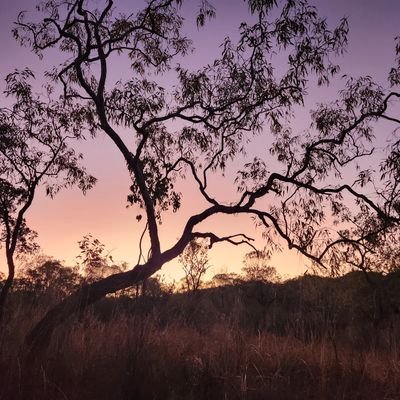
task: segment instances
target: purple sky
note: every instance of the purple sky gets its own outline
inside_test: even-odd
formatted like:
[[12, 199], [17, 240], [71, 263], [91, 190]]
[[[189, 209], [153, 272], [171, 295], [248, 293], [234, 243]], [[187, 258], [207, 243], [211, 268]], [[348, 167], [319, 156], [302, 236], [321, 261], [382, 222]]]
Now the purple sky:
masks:
[[[28, 215], [28, 222], [38, 233], [43, 252], [72, 264], [78, 252], [77, 241], [90, 232], [104, 242], [116, 260], [124, 260], [134, 264], [137, 256], [138, 240], [144, 223], [138, 224], [135, 219], [137, 212], [134, 208], [126, 209], [125, 202], [129, 180], [122, 158], [107, 138], [100, 137], [80, 144], [78, 149], [84, 153], [87, 167], [99, 180], [98, 186], [84, 197], [76, 190], [64, 191], [53, 200], [47, 199], [42, 193], [37, 197], [34, 205]], [[350, 26], [348, 53], [339, 61], [342, 73], [357, 76], [368, 74], [383, 84], [394, 59], [394, 37], [400, 33], [400, 0], [316, 0], [310, 2], [318, 7], [320, 14], [326, 16], [331, 26], [335, 25], [342, 16], [348, 17]], [[191, 12], [200, 2], [191, 0], [184, 5], [184, 12], [193, 28], [188, 28], [188, 35], [193, 37], [197, 50], [187, 62], [195, 67], [211, 60], [223, 38], [228, 35], [233, 35], [246, 8], [241, 0], [217, 0], [212, 3], [216, 6], [217, 18], [209, 22], [204, 29], [197, 30]], [[27, 66], [38, 72], [39, 79], [44, 70], [52, 65], [46, 57], [41, 61], [27, 49], [19, 47], [10, 34], [12, 23], [20, 10], [32, 10], [34, 2], [30, 0], [14, 0], [3, 7], [0, 17], [0, 80], [15, 69]], [[212, 269], [210, 275], [223, 271], [239, 271], [244, 253], [249, 249], [222, 245], [212, 250], [211, 257]], [[173, 242], [186, 217], [202, 205], [197, 198], [188, 197], [179, 215], [167, 215], [161, 228], [164, 249]], [[296, 254], [285, 251], [271, 260], [281, 274], [295, 275], [304, 272], [304, 259]], [[218, 219], [217, 223], [220, 234], [243, 232], [257, 237], [250, 222], [241, 217]], [[316, 101], [333, 99], [341, 83], [337, 82], [329, 88], [316, 93], [312, 90], [306, 106], [313, 107]], [[180, 268], [175, 264], [162, 269], [167, 277], [178, 277]], [[231, 181], [218, 181], [219, 190], [230, 192]], [[308, 118], [298, 122], [302, 130]], [[126, 9], [131, 1], [122, 0], [122, 4]], [[214, 219], [208, 226], [216, 226]], [[185, 193], [191, 193], [189, 185]], [[0, 260], [0, 269], [5, 265]]]

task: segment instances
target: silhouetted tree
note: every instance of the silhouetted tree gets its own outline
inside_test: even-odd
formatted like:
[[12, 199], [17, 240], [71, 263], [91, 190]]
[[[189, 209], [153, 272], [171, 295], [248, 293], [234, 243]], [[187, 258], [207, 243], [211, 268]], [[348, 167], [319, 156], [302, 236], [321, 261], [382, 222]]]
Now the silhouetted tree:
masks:
[[[378, 120], [390, 121], [396, 129], [399, 123], [393, 105], [400, 96], [395, 90], [400, 82], [400, 64], [391, 69], [390, 79], [393, 89], [388, 91], [374, 83], [371, 78], [349, 79], [336, 102], [319, 105], [311, 114], [311, 127], [300, 135], [292, 131], [289, 123], [298, 106], [303, 106], [308, 88], [314, 78], [318, 85], [327, 84], [340, 68], [331, 60], [345, 48], [348, 28], [345, 19], [332, 31], [307, 0], [266, 1], [248, 0], [250, 18], [239, 26], [237, 43], [227, 37], [222, 44], [220, 55], [208, 65], [193, 71], [183, 68], [182, 58], [192, 51], [192, 42], [182, 34], [183, 18], [180, 12], [180, 0], [150, 0], [137, 12], [118, 14], [111, 0], [101, 6], [81, 0], [65, 1], [50, 0], [39, 4], [38, 9], [45, 16], [41, 21], [29, 22], [21, 13], [14, 33], [16, 38], [42, 57], [48, 48], [58, 48], [65, 56], [63, 64], [53, 69], [47, 76], [62, 83], [65, 107], [80, 107], [92, 134], [102, 132], [109, 136], [124, 158], [132, 179], [128, 200], [144, 209], [150, 243], [149, 258], [128, 271], [105, 278], [83, 288], [48, 312], [27, 338], [29, 343], [46, 343], [56, 325], [79, 307], [83, 308], [107, 294], [131, 286], [155, 273], [167, 262], [179, 256], [190, 242], [199, 238], [208, 239], [211, 245], [223, 241], [235, 244], [250, 243], [251, 239], [240, 233], [222, 237], [212, 232], [200, 231], [199, 224], [219, 214], [250, 216], [261, 227], [268, 246], [281, 237], [288, 246], [311, 258], [317, 265], [339, 269], [344, 264], [343, 251], [356, 253], [364, 244], [354, 228], [354, 212], [371, 212], [388, 226], [399, 223], [397, 172], [394, 164], [398, 157], [394, 147], [382, 165], [386, 180], [377, 180], [373, 170], [356, 171], [357, 160], [373, 154], [373, 130]], [[163, 212], [179, 210], [182, 200], [178, 185], [180, 179], [192, 179], [197, 186], [199, 195], [207, 204], [203, 211], [189, 217], [177, 241], [167, 250], [160, 247], [159, 226]], [[208, 183], [212, 176], [226, 170], [246, 149], [248, 155], [245, 163], [236, 174], [236, 184], [239, 194], [227, 201], [226, 196], [210, 191]], [[124, 81], [114, 82], [108, 73], [116, 58], [131, 68], [131, 77]], [[199, 10], [197, 21], [201, 26], [215, 12], [205, 0]], [[253, 139], [265, 134], [265, 154], [254, 157]], [[335, 220], [337, 230], [326, 227], [326, 220]], [[343, 174], [351, 168], [357, 175]], [[368, 195], [378, 189], [376, 198]], [[127, 130], [133, 135], [126, 139]]]
[[53, 197], [61, 188], [76, 185], [84, 192], [94, 184], [95, 179], [86, 173], [84, 168], [79, 163], [81, 156], [68, 146], [68, 141], [79, 136], [83, 127], [81, 123], [70, 119], [80, 116], [71, 109], [65, 110], [62, 104], [42, 100], [33, 93], [29, 80], [35, 77], [29, 69], [8, 74], [6, 82], [5, 96], [14, 100], [11, 108], [5, 107], [0, 109], [0, 243], [4, 245], [8, 269], [8, 275], [0, 293], [0, 317], [15, 275], [15, 254], [31, 253], [36, 249], [35, 238], [37, 234], [26, 225], [25, 215], [32, 204], [39, 186], [44, 187], [47, 195]]
[[168, 294], [168, 290], [164, 290], [163, 286], [158, 276], [154, 276], [144, 280], [145, 284], [142, 288], [143, 292], [142, 295], [149, 297], [160, 297], [164, 295], [164, 294]]
[[208, 249], [209, 245], [206, 241], [197, 239], [190, 242], [179, 257], [179, 261], [182, 265], [183, 270], [185, 274], [184, 280], [185, 284], [185, 289], [188, 291], [195, 291], [199, 289], [202, 283], [202, 279], [209, 268], [210, 268], [208, 256]]
[[275, 282], [279, 280], [279, 276], [278, 275], [275, 267], [269, 265], [270, 255], [265, 251], [253, 251], [246, 254], [243, 261], [244, 265], [243, 270], [245, 279], [253, 281]]
[[212, 281], [217, 287], [220, 286], [225, 286], [227, 285], [232, 286], [237, 285], [244, 282], [243, 281], [241, 277], [241, 276], [236, 273], [220, 273], [213, 276]]
[[345, 254], [346, 260], [349, 265], [367, 272], [372, 271], [379, 271], [385, 273], [393, 272], [400, 269], [400, 227], [396, 225], [388, 227], [385, 222], [368, 213], [359, 216], [357, 221], [358, 227], [358, 232], [363, 238], [363, 246], [358, 251], [358, 258], [352, 252]]
[[74, 290], [81, 284], [82, 277], [77, 269], [64, 266], [60, 261], [49, 258], [40, 257], [35, 260], [26, 268], [21, 273], [18, 281], [19, 289], [26, 291], [31, 292], [36, 296], [40, 296], [44, 294], [50, 294], [56, 299], [60, 299], [71, 293]]
[[115, 264], [113, 259], [109, 252], [106, 249], [105, 245], [98, 240], [100, 239], [94, 238], [90, 233], [82, 238], [78, 243], [80, 249], [80, 253], [78, 259], [82, 268], [82, 273], [87, 283], [93, 282], [110, 275], [121, 272], [127, 267], [125, 264], [119, 265]]

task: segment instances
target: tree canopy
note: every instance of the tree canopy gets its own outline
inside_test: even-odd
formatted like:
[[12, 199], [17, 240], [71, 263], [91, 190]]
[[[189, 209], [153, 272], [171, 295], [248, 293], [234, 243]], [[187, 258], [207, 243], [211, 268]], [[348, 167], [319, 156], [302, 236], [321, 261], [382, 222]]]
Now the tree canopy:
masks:
[[245, 279], [252, 281], [275, 282], [280, 280], [279, 276], [277, 273], [276, 268], [270, 265], [269, 262], [270, 257], [266, 251], [253, 251], [246, 254], [243, 261], [244, 265], [242, 269], [245, 275]]
[[[0, 241], [5, 248], [8, 270], [8, 276], [0, 295], [0, 308], [2, 308], [15, 275], [14, 255], [35, 251], [37, 247], [34, 240], [37, 234], [26, 223], [26, 214], [33, 202], [39, 187], [44, 187], [46, 194], [53, 197], [60, 189], [76, 185], [84, 192], [94, 186], [95, 178], [88, 174], [80, 163], [81, 155], [68, 145], [71, 140], [81, 137], [82, 125], [74, 118], [78, 115], [71, 109], [65, 109], [62, 103], [43, 99], [33, 92], [30, 81], [34, 79], [34, 74], [28, 69], [10, 73], [6, 79], [5, 96], [12, 100], [11, 107], [0, 107]], [[48, 85], [48, 96], [52, 90]]]
[[190, 242], [178, 258], [184, 271], [185, 276], [184, 277], [185, 287], [187, 291], [195, 291], [199, 289], [205, 274], [210, 267], [208, 256], [208, 243], [207, 243], [198, 239]]
[[[210, 246], [222, 241], [234, 244], [252, 244], [250, 238], [239, 231], [223, 237], [201, 229], [201, 223], [218, 214], [249, 216], [262, 231], [268, 248], [275, 245], [278, 237], [322, 267], [337, 271], [349, 263], [364, 269], [371, 236], [399, 224], [399, 141], [395, 135], [388, 135], [391, 141], [379, 165], [362, 169], [362, 161], [374, 153], [375, 128], [381, 120], [388, 122], [392, 130], [397, 129], [400, 121], [395, 114], [400, 93], [396, 92], [400, 81], [400, 45], [396, 49], [398, 58], [389, 75], [387, 88], [377, 85], [370, 77], [348, 78], [337, 99], [331, 102], [317, 105], [311, 113], [311, 124], [304, 134], [296, 132], [291, 122], [296, 110], [303, 105], [311, 82], [323, 87], [338, 73], [339, 67], [332, 60], [344, 51], [347, 41], [348, 26], [345, 18], [333, 29], [307, 0], [249, 1], [249, 16], [238, 28], [239, 40], [226, 38], [213, 62], [192, 71], [183, 67], [182, 60], [195, 49], [183, 32], [184, 18], [181, 13], [181, 0], [150, 0], [138, 11], [121, 14], [111, 0], [100, 4], [77, 0], [52, 0], [39, 3], [38, 9], [42, 16], [39, 22], [30, 22], [24, 13], [20, 14], [14, 34], [21, 44], [28, 46], [41, 57], [45, 57], [49, 48], [57, 48], [65, 61], [49, 70], [48, 78], [61, 84], [65, 109], [76, 110], [76, 124], [87, 127], [90, 135], [107, 134], [123, 156], [131, 176], [129, 201], [143, 208], [150, 245], [148, 260], [130, 270], [96, 282], [82, 289], [50, 312], [29, 337], [33, 341], [48, 334], [64, 312], [71, 312], [74, 304], [89, 304], [106, 294], [129, 286], [148, 277], [180, 254], [191, 241], [201, 238], [209, 240]], [[204, 210], [189, 217], [175, 244], [165, 250], [160, 242], [159, 227], [163, 214], [169, 210], [178, 211], [183, 200], [179, 184], [183, 179], [192, 180], [207, 205]], [[228, 201], [221, 201], [220, 194], [209, 191], [209, 181], [213, 175], [234, 168], [234, 160], [247, 153], [244, 165], [234, 172], [237, 194]], [[130, 66], [130, 77], [115, 83], [110, 78], [111, 64], [116, 62]], [[203, 1], [197, 14], [197, 23], [206, 27], [206, 19], [214, 15], [212, 6]], [[250, 144], [259, 136], [265, 138], [264, 155], [255, 157]], [[127, 140], [124, 131], [131, 135]]]

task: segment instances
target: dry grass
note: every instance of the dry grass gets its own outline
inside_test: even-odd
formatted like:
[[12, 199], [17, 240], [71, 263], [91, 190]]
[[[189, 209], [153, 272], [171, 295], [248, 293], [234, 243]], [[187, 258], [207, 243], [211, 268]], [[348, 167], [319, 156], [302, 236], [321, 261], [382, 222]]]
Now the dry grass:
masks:
[[29, 365], [24, 362], [24, 354], [20, 350], [24, 335], [28, 328], [44, 311], [39, 308], [26, 309], [22, 306], [15, 308], [14, 317], [0, 333], [0, 400], [27, 399], [47, 400], [158, 399], [162, 400], [193, 399], [267, 399], [271, 400], [298, 399], [400, 399], [400, 359], [396, 349], [383, 353], [355, 350], [341, 346], [335, 355], [333, 344], [327, 339], [305, 343], [290, 336], [283, 337], [266, 333], [254, 334], [246, 333], [235, 324], [228, 321], [213, 324], [210, 329], [198, 329], [178, 321], [160, 324], [156, 314], [143, 317], [117, 312], [109, 322], [101, 322], [92, 314], [81, 320], [68, 321], [56, 334], [47, 353], [39, 364]]

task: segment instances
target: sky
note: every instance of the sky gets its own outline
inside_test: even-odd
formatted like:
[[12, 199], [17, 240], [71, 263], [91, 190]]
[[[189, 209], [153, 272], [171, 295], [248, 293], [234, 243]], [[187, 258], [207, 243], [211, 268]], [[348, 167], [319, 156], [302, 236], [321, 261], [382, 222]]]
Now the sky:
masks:
[[[90, 233], [106, 245], [114, 259], [135, 265], [138, 253], [138, 240], [144, 227], [144, 221], [136, 222], [137, 209], [133, 207], [126, 208], [126, 197], [129, 185], [129, 178], [123, 159], [108, 138], [101, 136], [79, 143], [75, 148], [83, 153], [86, 167], [99, 181], [95, 188], [83, 196], [77, 189], [65, 190], [51, 200], [40, 192], [27, 216], [28, 224], [39, 233], [38, 241], [43, 253], [64, 261], [72, 266], [79, 251], [77, 243], [84, 235]], [[341, 73], [355, 76], [368, 75], [383, 83], [394, 59], [394, 37], [400, 34], [400, 0], [317, 0], [309, 2], [318, 6], [321, 15], [326, 16], [332, 27], [343, 17], [347, 17], [350, 25], [349, 44], [345, 55], [337, 60], [341, 67]], [[195, 0], [188, 0], [184, 6], [184, 13], [191, 28], [186, 33], [193, 38], [196, 50], [188, 60], [188, 64], [197, 67], [209, 62], [218, 50], [219, 43], [228, 35], [235, 35], [240, 21], [246, 8], [241, 0], [211, 0], [216, 9], [217, 17], [207, 23], [205, 28], [197, 30], [192, 12], [199, 2]], [[39, 83], [44, 70], [51, 67], [54, 60], [46, 57], [41, 61], [26, 48], [21, 48], [12, 37], [10, 32], [19, 10], [32, 10], [34, 2], [30, 0], [14, 0], [3, 7], [0, 17], [0, 82], [10, 72], [17, 68], [21, 69], [28, 66], [36, 72]], [[192, 196], [196, 189], [188, 182], [183, 191], [185, 196], [182, 208], [179, 213], [166, 215], [160, 228], [163, 250], [170, 246], [178, 236], [188, 216], [201, 209], [204, 204], [197, 196]], [[223, 272], [239, 272], [242, 265], [243, 256], [250, 248], [221, 244], [211, 249], [209, 276]], [[251, 222], [246, 217], [218, 217], [204, 225], [204, 229], [216, 229], [219, 234], [245, 233], [257, 239], [256, 243], [259, 247], [263, 246], [260, 232], [256, 232]], [[294, 276], [304, 273], [308, 261], [293, 251], [286, 250], [272, 258], [271, 262], [283, 276]], [[306, 111], [315, 106], [316, 102], [333, 99], [341, 84], [337, 82], [330, 87], [315, 93], [312, 89], [306, 103]], [[182, 269], [176, 261], [163, 267], [162, 273], [168, 279], [180, 279]], [[219, 180], [216, 185], [221, 193], [232, 193], [232, 183], [228, 177], [224, 180]], [[304, 129], [308, 121], [307, 112], [293, 125], [300, 130]], [[116, 0], [115, 4], [129, 9], [129, 0]], [[0, 270], [5, 268], [5, 262], [0, 259]], [[114, 74], [120, 70], [116, 64]]]

